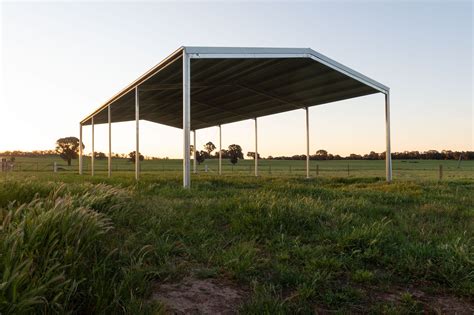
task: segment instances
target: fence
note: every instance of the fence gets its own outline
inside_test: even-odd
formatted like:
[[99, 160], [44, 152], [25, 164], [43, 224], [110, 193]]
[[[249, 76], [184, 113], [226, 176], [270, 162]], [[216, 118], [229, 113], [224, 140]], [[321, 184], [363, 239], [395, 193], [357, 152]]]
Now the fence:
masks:
[[[460, 164], [456, 161], [420, 160], [394, 160], [393, 165], [393, 171], [394, 179], [405, 179], [409, 180], [422, 179], [448, 180], [453, 179], [474, 178], [474, 160], [464, 161]], [[310, 161], [310, 177], [385, 177], [385, 170], [384, 161], [357, 161], [340, 160], [336, 161]], [[259, 160], [259, 176], [283, 176], [306, 177], [305, 161], [271, 160]], [[9, 172], [53, 172], [55, 162], [59, 173], [70, 173], [77, 172], [77, 161], [73, 161], [73, 165], [69, 166], [64, 161], [40, 160], [29, 162], [25, 161], [15, 161], [10, 168]], [[182, 171], [182, 160], [146, 160], [141, 163], [142, 172], [166, 173]], [[254, 176], [254, 160], [242, 160], [233, 166], [228, 160], [223, 160], [223, 175], [241, 175]], [[112, 166], [112, 172], [134, 172], [134, 164], [125, 159], [113, 159]], [[196, 167], [199, 174], [217, 174], [218, 167], [217, 160], [207, 160]], [[98, 175], [102, 172], [107, 172], [107, 160], [96, 160], [95, 169]], [[90, 161], [84, 160], [84, 174], [90, 173]]]

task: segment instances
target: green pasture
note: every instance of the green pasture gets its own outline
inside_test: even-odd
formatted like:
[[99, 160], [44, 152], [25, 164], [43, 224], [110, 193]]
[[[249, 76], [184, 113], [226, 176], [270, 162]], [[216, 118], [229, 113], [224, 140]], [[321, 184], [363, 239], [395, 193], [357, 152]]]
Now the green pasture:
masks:
[[[474, 161], [470, 160], [460, 162], [452, 160], [393, 160], [393, 173], [394, 179], [406, 180], [431, 179], [439, 180], [439, 168], [442, 164], [443, 172], [443, 179], [463, 179], [474, 178]], [[310, 172], [312, 177], [385, 177], [385, 161], [381, 160], [372, 161], [368, 160], [338, 160], [322, 161], [310, 160]], [[78, 172], [78, 160], [74, 160], [69, 168], [66, 162], [59, 158], [48, 157], [28, 158], [17, 157], [15, 161], [15, 171], [24, 172], [52, 172], [54, 161], [58, 166], [60, 172]], [[306, 176], [306, 161], [300, 160], [264, 160], [259, 160], [259, 173], [263, 176]], [[141, 162], [141, 172], [167, 173], [172, 172], [180, 172], [182, 168], [182, 160], [175, 159], [147, 160]], [[223, 175], [254, 175], [254, 160], [240, 160], [236, 165], [232, 165], [228, 159], [223, 159]], [[136, 166], [127, 159], [116, 158], [112, 159], [112, 172], [133, 172]], [[217, 174], [218, 170], [218, 159], [209, 159], [197, 166], [198, 173], [204, 173], [207, 165], [208, 175]], [[95, 170], [99, 173], [107, 171], [107, 159], [95, 159]], [[90, 173], [90, 157], [84, 157], [84, 173]]]
[[[72, 172], [23, 172], [4, 173], [0, 181], [0, 314], [162, 314], [167, 307], [152, 298], [155, 288], [163, 283], [180, 283], [184, 278], [211, 279], [239, 287], [249, 294], [237, 311], [243, 314], [276, 314], [355, 313], [390, 314], [445, 313], [455, 304], [460, 313], [471, 313], [474, 294], [474, 179], [447, 179], [440, 182], [432, 180], [403, 180], [388, 184], [380, 177], [363, 176], [318, 177], [308, 180], [300, 176], [266, 175], [262, 178], [229, 173], [222, 177], [201, 173], [194, 176], [192, 189], [184, 191], [180, 172], [143, 172], [140, 183], [136, 183], [131, 172], [117, 172], [110, 179], [101, 171], [95, 176], [80, 176]], [[424, 161], [416, 164], [396, 163], [419, 172], [422, 165], [427, 170], [437, 165], [439, 161]], [[271, 161], [284, 168], [301, 162]], [[172, 160], [149, 163], [165, 163], [171, 167], [180, 163]], [[360, 161], [360, 167], [379, 165]], [[454, 168], [456, 164], [447, 160], [446, 165]], [[333, 166], [346, 161], [326, 163]]]

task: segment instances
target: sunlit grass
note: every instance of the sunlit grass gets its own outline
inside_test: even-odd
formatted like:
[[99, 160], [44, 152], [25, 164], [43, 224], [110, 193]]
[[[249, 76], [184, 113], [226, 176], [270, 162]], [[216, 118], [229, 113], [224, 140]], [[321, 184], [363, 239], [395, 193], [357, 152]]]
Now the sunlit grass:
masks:
[[10, 174], [0, 180], [0, 220], [2, 227], [0, 238], [0, 312], [81, 313], [143, 313], [157, 311], [160, 306], [148, 303], [152, 282], [178, 281], [191, 273], [201, 277], [226, 278], [249, 289], [252, 295], [240, 311], [244, 313], [308, 313], [317, 308], [347, 312], [359, 310], [387, 311], [417, 309], [420, 305], [407, 294], [400, 305], [384, 305], [370, 298], [370, 290], [386, 290], [393, 286], [418, 286], [424, 290], [468, 297], [474, 296], [474, 206], [474, 180], [396, 182], [389, 185], [379, 178], [322, 178], [307, 180], [300, 177], [287, 178], [197, 175], [193, 177], [193, 188], [188, 191], [182, 190], [180, 173], [159, 176], [145, 171], [138, 185], [129, 173], [116, 173], [113, 178], [81, 176], [69, 173], [49, 174]]

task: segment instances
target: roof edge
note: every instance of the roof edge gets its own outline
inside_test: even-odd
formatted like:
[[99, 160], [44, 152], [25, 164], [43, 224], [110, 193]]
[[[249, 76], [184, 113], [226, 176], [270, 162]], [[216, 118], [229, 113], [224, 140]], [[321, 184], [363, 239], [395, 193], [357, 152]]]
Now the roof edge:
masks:
[[81, 120], [80, 124], [83, 124], [90, 120], [91, 118], [103, 110], [109, 105], [132, 90], [138, 85], [142, 83], [162, 69], [163, 67], [172, 62], [175, 58], [179, 58], [182, 54], [182, 50], [183, 52], [186, 47], [182, 46], [176, 50], [164, 59], [142, 75], [112, 97], [101, 106], [82, 120]]
[[361, 73], [338, 62], [318, 52], [311, 49], [308, 49], [311, 51], [311, 55], [312, 55], [317, 58], [317, 59], [330, 64], [338, 68], [338, 69], [353, 75], [361, 79], [374, 85], [380, 89], [382, 93], [386, 93], [385, 94], [389, 93], [390, 89], [390, 88], [379, 82], [366, 76]]
[[181, 56], [184, 51], [187, 54], [195, 55], [198, 59], [200, 54], [205, 55], [225, 55], [220, 58], [224, 58], [227, 54], [235, 59], [240, 55], [245, 56], [252, 55], [256, 56], [261, 55], [260, 58], [264, 55], [293, 55], [296, 57], [303, 57], [310, 58], [365, 84], [385, 94], [389, 94], [390, 88], [324, 55], [310, 48], [280, 48], [258, 47], [217, 47], [195, 46], [181, 46], [171, 54], [113, 96], [101, 106], [79, 122], [81, 125], [86, 123], [93, 117], [105, 109], [111, 104], [134, 89], [138, 85], [142, 83]]
[[218, 55], [224, 55], [220, 58], [225, 58], [225, 55], [229, 55], [229, 58], [236, 58], [240, 55], [248, 58], [249, 55], [253, 55], [256, 57], [259, 55], [295, 55], [295, 57], [308, 57], [346, 75], [350, 76], [359, 81], [374, 88], [380, 92], [387, 94], [390, 89], [383, 84], [360, 73], [310, 48], [281, 48], [259, 47], [217, 47], [195, 46], [183, 46], [184, 50], [188, 54], [194, 55], [193, 58], [198, 58], [205, 57], [199, 55], [209, 55], [218, 58]]

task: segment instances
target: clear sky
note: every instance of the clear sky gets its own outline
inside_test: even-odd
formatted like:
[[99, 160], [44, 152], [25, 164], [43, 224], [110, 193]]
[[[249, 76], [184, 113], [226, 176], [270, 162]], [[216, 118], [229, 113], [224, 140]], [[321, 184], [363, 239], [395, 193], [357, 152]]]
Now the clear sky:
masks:
[[[75, 2], [3, 2], [0, 6], [1, 31], [0, 114], [0, 150], [15, 150], [53, 149], [56, 138], [79, 135], [78, 122], [116, 93], [180, 46], [227, 46], [310, 47], [386, 85], [391, 88], [392, 151], [436, 149], [473, 150], [473, 5], [471, 1], [391, 1], [233, 2]], [[321, 148], [337, 154], [380, 152], [385, 151], [384, 116], [384, 100], [381, 94], [359, 98], [310, 108], [311, 153]], [[259, 150], [262, 156], [305, 154], [305, 113], [300, 110], [259, 119]], [[178, 157], [182, 154], [182, 131], [144, 121], [141, 125], [141, 152], [146, 155]], [[253, 150], [253, 121], [245, 121], [223, 126], [223, 145], [240, 144], [245, 152]], [[113, 124], [113, 151], [125, 153], [134, 150], [134, 123]], [[96, 127], [96, 151], [107, 151], [107, 130], [105, 125]], [[208, 128], [197, 133], [198, 147], [210, 140], [217, 144], [217, 128]], [[90, 148], [90, 127], [84, 127], [84, 141], [87, 152]]]

